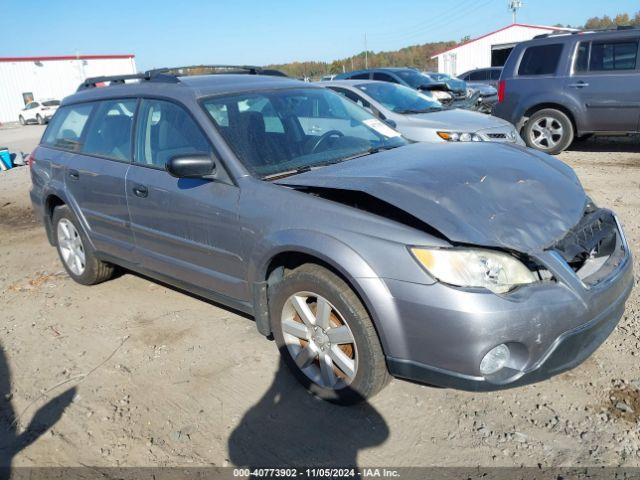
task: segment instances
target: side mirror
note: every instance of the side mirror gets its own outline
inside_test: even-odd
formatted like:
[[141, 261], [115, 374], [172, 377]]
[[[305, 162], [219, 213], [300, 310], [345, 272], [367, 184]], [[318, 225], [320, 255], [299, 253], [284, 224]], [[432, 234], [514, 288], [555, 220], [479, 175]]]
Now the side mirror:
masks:
[[182, 155], [173, 157], [168, 160], [165, 166], [166, 171], [171, 175], [178, 178], [214, 178], [216, 166], [214, 159], [207, 155], [191, 154], [193, 155]]

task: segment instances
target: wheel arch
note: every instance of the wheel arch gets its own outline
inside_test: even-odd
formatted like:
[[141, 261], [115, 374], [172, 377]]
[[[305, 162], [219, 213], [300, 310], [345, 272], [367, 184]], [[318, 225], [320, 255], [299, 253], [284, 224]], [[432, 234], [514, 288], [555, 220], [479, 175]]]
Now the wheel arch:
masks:
[[266, 336], [270, 336], [272, 331], [269, 310], [269, 288], [283, 278], [287, 271], [307, 263], [317, 264], [326, 268], [340, 278], [352, 289], [367, 311], [375, 328], [384, 352], [385, 350], [385, 340], [379, 320], [378, 309], [371, 298], [378, 292], [386, 292], [386, 288], [383, 283], [362, 257], [349, 247], [336, 239], [311, 232], [316, 243], [323, 246], [319, 248], [303, 243], [281, 245], [272, 249], [255, 270], [254, 275], [254, 314], [259, 332]]
[[[572, 110], [565, 106], [559, 103], [553, 102], [541, 102], [543, 103], [538, 103], [533, 106], [529, 108], [523, 113], [522, 118], [528, 120], [532, 115], [541, 110], [546, 109], [554, 109], [560, 111], [566, 115], [569, 119], [572, 125], [574, 135], [578, 135], [579, 130], [578, 125], [576, 119], [577, 117]], [[521, 132], [524, 127], [525, 122], [522, 122], [522, 126], [520, 130]]]
[[57, 243], [52, 221], [55, 208], [62, 206], [67, 206], [71, 211], [78, 221], [79, 226], [83, 231], [90, 246], [95, 249], [91, 236], [88, 234], [89, 230], [88, 225], [77, 204], [66, 196], [63, 192], [56, 190], [49, 190], [43, 194], [44, 201], [43, 204], [43, 219], [46, 233], [49, 241], [52, 246], [56, 246]]

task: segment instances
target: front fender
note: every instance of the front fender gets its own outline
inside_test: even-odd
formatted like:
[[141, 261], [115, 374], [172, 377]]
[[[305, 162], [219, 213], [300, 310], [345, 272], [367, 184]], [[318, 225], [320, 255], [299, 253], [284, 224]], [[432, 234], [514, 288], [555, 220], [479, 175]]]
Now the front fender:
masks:
[[[254, 250], [249, 263], [248, 277], [254, 288], [255, 317], [258, 330], [265, 335], [271, 334], [271, 325], [268, 317], [267, 273], [271, 261], [279, 254], [287, 252], [310, 255], [329, 265], [341, 274], [355, 290], [367, 309], [379, 333], [384, 330], [384, 324], [379, 320], [395, 308], [386, 285], [366, 261], [353, 249], [335, 237], [304, 229], [292, 229], [272, 233], [261, 240], [260, 246]], [[385, 349], [385, 334], [379, 334], [383, 349]]]

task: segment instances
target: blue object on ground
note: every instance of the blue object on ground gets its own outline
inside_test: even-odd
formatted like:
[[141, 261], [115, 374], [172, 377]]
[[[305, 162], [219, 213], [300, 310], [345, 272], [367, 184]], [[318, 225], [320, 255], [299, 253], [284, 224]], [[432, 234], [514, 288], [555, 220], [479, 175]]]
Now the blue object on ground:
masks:
[[13, 166], [8, 148], [4, 147], [0, 147], [0, 160], [4, 165], [7, 169], [9, 169], [13, 167]]

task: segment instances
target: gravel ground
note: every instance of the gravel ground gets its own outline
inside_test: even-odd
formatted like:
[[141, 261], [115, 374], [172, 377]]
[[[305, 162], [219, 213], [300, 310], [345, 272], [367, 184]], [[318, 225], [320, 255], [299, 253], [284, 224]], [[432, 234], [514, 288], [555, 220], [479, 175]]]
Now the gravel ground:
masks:
[[[0, 175], [0, 343], [0, 429], [9, 428], [7, 435], [0, 435], [0, 465], [41, 466], [77, 465], [132, 466], [311, 464], [378, 466], [602, 466], [640, 466], [640, 311], [638, 287], [634, 290], [618, 328], [598, 351], [580, 367], [545, 382], [513, 390], [478, 394], [421, 386], [397, 380], [368, 404], [346, 409], [319, 401], [302, 390], [282, 367], [274, 344], [260, 337], [251, 319], [130, 273], [95, 287], [78, 286], [64, 274], [54, 249], [47, 245], [43, 229], [34, 222], [28, 201], [28, 168], [18, 168]], [[635, 255], [635, 271], [640, 273], [640, 141], [628, 141], [597, 140], [580, 144], [559, 157], [575, 169], [596, 203], [618, 211]], [[0, 145], [21, 145], [25, 151], [31, 148], [42, 130], [38, 127], [0, 130]]]

